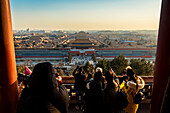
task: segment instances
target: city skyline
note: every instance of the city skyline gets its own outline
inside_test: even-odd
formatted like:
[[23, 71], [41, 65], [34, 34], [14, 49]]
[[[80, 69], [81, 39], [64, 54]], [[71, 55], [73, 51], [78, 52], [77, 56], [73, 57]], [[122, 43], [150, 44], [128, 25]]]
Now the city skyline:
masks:
[[11, 6], [13, 29], [16, 30], [26, 29], [29, 28], [33, 30], [43, 29], [46, 30], [157, 30], [159, 25], [160, 8], [161, 4], [161, 0], [139, 0], [141, 1], [135, 0], [35, 0], [10, 0]]

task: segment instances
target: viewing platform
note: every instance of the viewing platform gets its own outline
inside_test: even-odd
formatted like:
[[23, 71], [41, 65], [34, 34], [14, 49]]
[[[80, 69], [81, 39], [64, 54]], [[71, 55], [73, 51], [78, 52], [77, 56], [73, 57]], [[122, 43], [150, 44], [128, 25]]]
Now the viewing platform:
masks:
[[[153, 76], [141, 76], [144, 80], [145, 82], [145, 86], [142, 90], [142, 91], [145, 95], [145, 99], [139, 104], [139, 108], [137, 112], [138, 113], [149, 113], [150, 109], [150, 105], [151, 101], [152, 90]], [[75, 93], [74, 84], [75, 81], [73, 76], [69, 76], [69, 77], [66, 76], [62, 76], [63, 82], [63, 86], [64, 84], [67, 89], [69, 93], [70, 99], [69, 113], [84, 113], [80, 110], [76, 110], [75, 108], [76, 102], [76, 97]], [[116, 76], [119, 78], [121, 78], [121, 76]]]

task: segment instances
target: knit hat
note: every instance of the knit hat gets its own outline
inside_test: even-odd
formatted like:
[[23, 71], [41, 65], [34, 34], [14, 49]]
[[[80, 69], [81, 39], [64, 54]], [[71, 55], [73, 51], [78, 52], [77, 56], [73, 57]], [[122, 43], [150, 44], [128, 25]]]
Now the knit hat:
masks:
[[24, 74], [27, 75], [31, 75], [32, 72], [26, 65], [25, 68]]
[[103, 72], [102, 68], [98, 67], [96, 68], [96, 72], [101, 71], [99, 72]]
[[131, 69], [133, 68], [131, 66], [127, 66], [126, 69], [126, 70]]

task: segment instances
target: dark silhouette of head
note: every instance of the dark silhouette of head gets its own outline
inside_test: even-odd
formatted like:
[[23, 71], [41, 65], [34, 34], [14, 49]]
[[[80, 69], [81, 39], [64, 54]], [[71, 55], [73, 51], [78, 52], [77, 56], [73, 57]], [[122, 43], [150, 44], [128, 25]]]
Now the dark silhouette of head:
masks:
[[131, 69], [127, 69], [127, 75], [129, 78], [129, 80], [134, 80], [132, 81], [136, 82], [136, 76], [133, 70]]
[[79, 69], [79, 73], [82, 73], [83, 71], [83, 67], [80, 67]]
[[123, 70], [122, 75], [127, 75], [127, 74], [126, 70]]
[[58, 77], [59, 75], [59, 73], [55, 73], [55, 76]]
[[47, 62], [43, 62], [45, 63], [40, 63], [35, 66], [32, 73], [30, 78], [30, 82], [29, 86], [33, 93], [34, 94], [40, 96], [48, 96], [52, 94], [53, 94], [53, 90], [54, 92], [57, 86], [56, 78], [55, 75], [54, 70], [51, 63]]
[[88, 75], [87, 79], [91, 79], [93, 77], [92, 73], [88, 73]]
[[95, 73], [94, 76], [94, 81], [98, 82], [102, 80], [102, 73], [103, 72], [99, 71]]
[[109, 71], [108, 70], [105, 74], [105, 78], [108, 83], [112, 83], [115, 76], [113, 72]]

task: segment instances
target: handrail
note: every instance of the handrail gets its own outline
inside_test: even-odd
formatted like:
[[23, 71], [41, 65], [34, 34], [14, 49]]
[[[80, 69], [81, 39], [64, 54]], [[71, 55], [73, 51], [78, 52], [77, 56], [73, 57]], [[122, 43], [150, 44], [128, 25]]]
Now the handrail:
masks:
[[[73, 76], [62, 76], [63, 86], [64, 84], [67, 89], [68, 89], [71, 101], [72, 99], [76, 99], [73, 97], [75, 96], [74, 93], [75, 93], [74, 84], [75, 80]], [[145, 87], [141, 90], [144, 94], [146, 98], [147, 99], [151, 99], [152, 91], [153, 76], [140, 76], [144, 79], [145, 83]], [[118, 76], [116, 77], [120, 78], [123, 76]]]
[[[74, 77], [75, 76], [62, 76], [62, 80], [64, 84], [68, 84], [73, 83], [75, 82]], [[145, 83], [153, 83], [153, 78], [155, 77], [151, 76], [140, 76], [144, 79]], [[118, 76], [116, 77], [121, 78], [123, 76]]]

